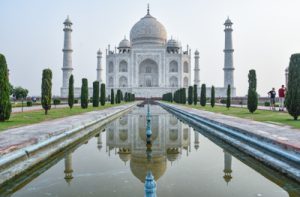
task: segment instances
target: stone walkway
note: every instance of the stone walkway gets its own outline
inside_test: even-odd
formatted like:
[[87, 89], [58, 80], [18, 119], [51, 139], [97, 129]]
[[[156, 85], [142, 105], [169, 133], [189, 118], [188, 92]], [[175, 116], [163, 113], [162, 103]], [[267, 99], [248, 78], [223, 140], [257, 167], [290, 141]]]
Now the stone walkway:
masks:
[[[28, 106], [24, 107], [23, 108], [23, 112], [30, 111], [34, 111], [43, 110], [42, 106], [40, 105], [34, 105], [36, 106], [26, 107]], [[52, 105], [52, 107], [53, 109], [58, 108], [63, 108], [70, 107], [66, 104], [63, 104], [59, 105], [55, 105], [57, 106]], [[12, 109], [12, 113], [18, 113], [22, 112], [22, 108], [20, 107], [15, 107], [13, 108]], [[79, 104], [75, 104], [74, 106], [79, 106]]]
[[82, 114], [59, 119], [57, 119], [27, 126], [16, 128], [6, 130], [0, 133], [0, 156], [8, 153], [31, 145], [36, 144], [52, 137], [60, 134], [75, 128], [86, 125], [94, 121], [104, 119], [107, 117], [122, 111], [137, 103], [130, 103], [127, 104], [109, 108], [102, 110], [89, 112]]
[[[258, 106], [257, 109], [262, 110], [266, 110], [270, 111], [272, 110], [270, 106]], [[247, 108], [247, 105], [241, 105], [243, 106], [235, 104], [231, 104], [231, 107], [243, 108]], [[216, 103], [216, 105], [221, 106], [226, 106], [226, 104]], [[275, 107], [275, 111], [279, 112], [279, 107]], [[288, 112], [286, 110], [286, 108], [284, 112]]]
[[258, 136], [274, 141], [279, 144], [288, 149], [294, 150], [300, 153], [300, 129], [294, 129], [289, 126], [281, 125], [283, 126], [276, 125], [244, 119], [236, 117], [213, 113], [213, 112], [204, 111], [183, 106], [171, 104], [167, 104], [182, 110], [186, 111], [187, 113], [194, 114], [201, 117], [212, 120], [217, 122], [249, 133]]

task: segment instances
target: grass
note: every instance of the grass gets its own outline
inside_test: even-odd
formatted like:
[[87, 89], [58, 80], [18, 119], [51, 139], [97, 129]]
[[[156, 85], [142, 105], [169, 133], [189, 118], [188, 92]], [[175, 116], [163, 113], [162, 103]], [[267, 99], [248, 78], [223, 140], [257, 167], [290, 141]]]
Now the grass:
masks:
[[68, 108], [70, 107], [62, 108], [54, 108], [54, 105], [52, 109], [48, 111], [48, 115], [44, 115], [44, 110], [31, 111], [11, 114], [11, 116], [9, 120], [4, 122], [0, 122], [0, 131], [6, 130], [6, 129], [19, 127], [23, 126], [37, 123], [45, 121], [50, 120], [56, 119], [79, 114], [92, 111], [105, 109], [113, 106], [117, 106], [121, 104], [119, 104], [111, 105], [112, 104], [108, 103], [107, 102], [105, 106], [93, 107], [90, 104], [87, 109], [83, 109], [79, 106], [75, 106], [71, 109]]
[[279, 125], [286, 125], [299, 129], [300, 127], [300, 120], [295, 121], [288, 113], [275, 111], [277, 112], [275, 112], [266, 110], [257, 110], [252, 114], [249, 112], [247, 108], [232, 107], [228, 109], [224, 106], [215, 106], [213, 109], [210, 105], [208, 106], [203, 107], [198, 104], [199, 105], [189, 105], [187, 104], [183, 106], [185, 106], [201, 110], [208, 111], [221, 114], [237, 117], [253, 120], [263, 122]]

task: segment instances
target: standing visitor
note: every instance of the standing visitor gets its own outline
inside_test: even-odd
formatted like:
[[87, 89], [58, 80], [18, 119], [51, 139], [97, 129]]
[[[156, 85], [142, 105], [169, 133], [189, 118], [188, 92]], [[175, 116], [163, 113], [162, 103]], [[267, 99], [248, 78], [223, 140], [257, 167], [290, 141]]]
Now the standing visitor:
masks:
[[284, 107], [285, 95], [286, 90], [283, 84], [279, 90], [278, 89], [279, 99], [279, 111], [284, 111]]
[[270, 102], [271, 108], [274, 112], [275, 110], [275, 103], [276, 93], [275, 88], [272, 88], [272, 90], [268, 92], [268, 94], [270, 97]]

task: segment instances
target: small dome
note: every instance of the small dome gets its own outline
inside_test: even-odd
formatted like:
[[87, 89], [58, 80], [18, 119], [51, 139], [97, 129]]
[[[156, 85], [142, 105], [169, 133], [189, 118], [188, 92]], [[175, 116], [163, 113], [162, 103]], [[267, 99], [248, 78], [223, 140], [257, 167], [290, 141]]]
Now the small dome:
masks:
[[224, 24], [225, 25], [232, 25], [233, 24], [231, 20], [228, 18], [230, 17], [228, 17]]
[[195, 55], [199, 55], [199, 51], [197, 49], [195, 52]]
[[126, 36], [119, 44], [118, 49], [121, 48], [130, 48], [131, 46], [130, 41], [126, 39]]
[[69, 16], [67, 16], [67, 18], [64, 22], [65, 25], [72, 25], [72, 23], [70, 19], [69, 20]]
[[167, 46], [169, 48], [180, 48], [180, 44], [176, 39], [175, 41], [172, 37], [169, 41], [168, 39]]
[[147, 15], [138, 21], [132, 28], [130, 32], [130, 40], [132, 45], [141, 44], [152, 44], [165, 45], [167, 37], [167, 33], [165, 27], [158, 21], [152, 16], [150, 14], [148, 8], [148, 12]]

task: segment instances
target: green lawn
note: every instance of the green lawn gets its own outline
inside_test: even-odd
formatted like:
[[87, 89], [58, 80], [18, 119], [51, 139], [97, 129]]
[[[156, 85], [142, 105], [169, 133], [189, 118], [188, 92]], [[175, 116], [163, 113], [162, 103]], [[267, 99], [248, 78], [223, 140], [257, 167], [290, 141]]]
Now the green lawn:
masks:
[[3, 122], [0, 122], [0, 132], [9, 128], [13, 128], [31, 124], [38, 123], [43, 121], [55, 119], [70, 116], [79, 114], [92, 111], [99, 110], [107, 108], [114, 106], [121, 105], [119, 104], [111, 105], [110, 103], [106, 103], [106, 105], [97, 107], [96, 108], [91, 106], [91, 103], [87, 109], [81, 109], [81, 107], [80, 106], [76, 106], [71, 109], [67, 108], [69, 107], [63, 108], [56, 108], [55, 110], [54, 106], [52, 106], [53, 108], [52, 109], [48, 111], [48, 115], [44, 115], [44, 111], [42, 110], [34, 111], [30, 111], [21, 113], [17, 113], [11, 114], [11, 118], [7, 121]]
[[185, 106], [194, 108], [202, 110], [209, 111], [221, 114], [238, 117], [263, 122], [265, 122], [278, 125], [288, 125], [294, 128], [300, 128], [300, 120], [294, 121], [292, 117], [287, 113], [281, 112], [276, 111], [276, 112], [265, 110], [257, 110], [252, 115], [246, 108], [232, 107], [228, 109], [224, 106], [215, 106], [213, 109], [210, 105], [208, 106], [203, 107], [198, 104], [197, 106], [193, 105], [190, 105], [186, 104]]

